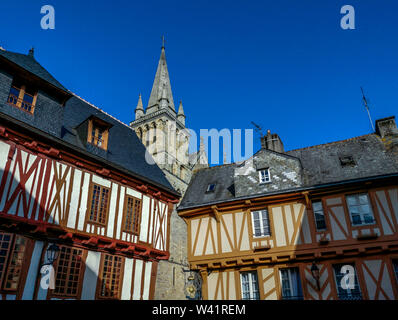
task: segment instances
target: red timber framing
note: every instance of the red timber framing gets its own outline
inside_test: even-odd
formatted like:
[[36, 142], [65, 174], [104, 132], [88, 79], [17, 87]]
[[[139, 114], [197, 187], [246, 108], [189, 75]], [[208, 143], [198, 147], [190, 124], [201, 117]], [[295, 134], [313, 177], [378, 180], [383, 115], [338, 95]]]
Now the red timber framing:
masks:
[[[131, 257], [137, 256], [146, 259], [163, 260], [169, 257], [168, 246], [170, 217], [173, 207], [178, 201], [177, 195], [120, 171], [93, 161], [88, 157], [81, 155], [71, 148], [59, 145], [42, 137], [40, 142], [34, 139], [34, 134], [22, 128], [15, 128], [11, 122], [8, 128], [0, 123], [0, 141], [9, 145], [8, 155], [4, 171], [0, 180], [0, 199], [5, 202], [4, 208], [0, 213], [0, 224], [15, 231], [39, 238], [44, 239], [50, 236], [78, 247], [104, 252], [110, 251], [122, 256]], [[67, 227], [68, 218], [71, 209], [70, 204], [72, 184], [70, 182], [77, 169], [88, 174], [92, 180], [92, 173], [105, 179], [117, 187], [117, 193], [115, 219], [118, 219], [120, 203], [120, 190], [128, 187], [139, 192], [150, 199], [150, 206], [159, 207], [159, 201], [167, 204], [161, 209], [149, 208], [157, 211], [149, 216], [148, 231], [156, 225], [160, 228], [158, 233], [151, 232], [154, 243], [150, 244], [137, 240], [133, 245], [129, 239], [124, 240], [116, 239], [116, 227], [112, 237], [106, 236], [106, 232], [102, 234], [97, 234], [94, 229], [90, 232], [77, 230], [78, 216], [76, 218], [75, 228]], [[18, 184], [7, 187], [8, 179], [17, 175]], [[33, 192], [25, 192], [28, 184], [37, 186]], [[42, 191], [41, 202], [35, 201], [38, 193]], [[77, 200], [80, 206], [83, 201], [81, 191]], [[47, 193], [52, 194], [51, 201], [45, 201]], [[89, 218], [86, 210], [85, 224], [90, 224]], [[66, 189], [68, 183], [70, 192], [61, 192]], [[23, 159], [22, 152], [27, 152], [27, 157]], [[13, 207], [15, 214], [7, 213]], [[84, 183], [82, 174], [80, 189]], [[49, 177], [52, 169], [54, 178]], [[106, 212], [109, 211], [109, 200]], [[77, 215], [82, 214], [78, 209]], [[156, 242], [160, 249], [156, 249]]]
[[[70, 283], [62, 289], [47, 290], [47, 299], [77, 299], [81, 298], [85, 267], [85, 260], [89, 251], [101, 252], [101, 269], [104, 265], [103, 256], [108, 255], [123, 262], [120, 269], [120, 283], [123, 283], [124, 261], [128, 258], [134, 269], [139, 260], [140, 268], [137, 272], [142, 284], [138, 298], [153, 298], [156, 273], [158, 262], [169, 258], [170, 218], [174, 204], [178, 203], [179, 197], [176, 193], [137, 177], [82, 153], [72, 147], [43, 136], [4, 118], [0, 119], [0, 143], [7, 146], [7, 154], [3, 155], [4, 165], [0, 173], [0, 233], [12, 234], [10, 246], [14, 246], [15, 237], [26, 239], [23, 260], [18, 262], [17, 268], [9, 268], [8, 264], [13, 254], [12, 247], [7, 253], [4, 271], [18, 273], [17, 282], [11, 284], [11, 290], [3, 290], [3, 281], [7, 275], [0, 272], [0, 300], [11, 294], [17, 299], [22, 298], [34, 247], [35, 239], [46, 242], [41, 252], [40, 263], [44, 263], [45, 255], [49, 239], [58, 243], [61, 247], [70, 249], [72, 254], [81, 262], [81, 268], [77, 270], [61, 267], [61, 263], [71, 265], [71, 260], [62, 258], [54, 266], [60, 273], [60, 277], [75, 276], [77, 283]], [[91, 190], [96, 185], [107, 186], [97, 183], [98, 179], [105, 181], [113, 188], [103, 212], [106, 220], [90, 221], [92, 198]], [[134, 209], [138, 216], [133, 216], [133, 229], [125, 230], [128, 198], [135, 200]], [[87, 184], [91, 185], [88, 197], [80, 191], [73, 200], [72, 187], [81, 190]], [[37, 277], [33, 296], [33, 300], [38, 298], [41, 277]], [[146, 205], [147, 224], [143, 228], [141, 224], [143, 205]], [[110, 210], [114, 211], [114, 228], [108, 231]], [[150, 283], [145, 282], [145, 295], [143, 286], [146, 268], [150, 268]], [[73, 208], [76, 216], [72, 226], [70, 218]], [[115, 296], [106, 298], [120, 298], [121, 286]], [[135, 282], [133, 271], [131, 299]], [[132, 196], [129, 192], [140, 194], [139, 198]], [[110, 208], [111, 200], [116, 206]], [[75, 200], [75, 209], [70, 205]], [[115, 225], [121, 222], [119, 230]], [[139, 239], [144, 232], [147, 236]], [[85, 209], [76, 211], [76, 207]], [[122, 232], [129, 235], [122, 237]], [[84, 227], [79, 226], [81, 220]], [[65, 280], [57, 277], [57, 281]], [[133, 298], [137, 299], [136, 292]]]

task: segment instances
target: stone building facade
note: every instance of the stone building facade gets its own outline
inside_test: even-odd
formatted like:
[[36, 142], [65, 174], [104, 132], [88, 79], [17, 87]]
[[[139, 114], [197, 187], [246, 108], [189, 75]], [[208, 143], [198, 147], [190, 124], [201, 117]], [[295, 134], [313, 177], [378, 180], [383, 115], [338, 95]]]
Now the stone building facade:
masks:
[[[207, 159], [202, 142], [198, 152], [189, 154], [188, 149], [191, 135], [185, 125], [185, 114], [181, 100], [176, 113], [164, 48], [162, 45], [160, 58], [147, 107], [144, 111], [141, 93], [135, 111], [135, 120], [130, 125], [147, 149], [147, 158], [149, 162], [154, 161], [163, 171], [167, 179], [175, 189], [183, 196], [194, 171], [202, 167], [207, 167]], [[168, 261], [162, 261], [158, 267], [158, 273], [155, 291], [155, 298], [160, 300], [169, 299], [187, 299], [184, 290], [188, 273], [189, 267], [187, 259], [187, 227], [185, 221], [178, 216], [175, 207], [171, 215], [170, 232], [170, 257]]]

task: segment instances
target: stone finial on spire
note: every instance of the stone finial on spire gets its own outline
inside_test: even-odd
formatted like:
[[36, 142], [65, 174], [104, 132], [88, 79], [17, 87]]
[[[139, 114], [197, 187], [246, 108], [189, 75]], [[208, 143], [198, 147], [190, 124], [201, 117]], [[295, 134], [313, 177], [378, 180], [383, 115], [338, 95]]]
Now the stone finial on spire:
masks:
[[185, 127], [185, 119], [186, 117], [184, 113], [182, 101], [180, 100], [179, 108], [178, 111], [177, 116], [177, 120], [180, 121]]
[[143, 115], [144, 117], [144, 110], [142, 100], [141, 94], [140, 92], [139, 97], [136, 109], [135, 110], [135, 118], [136, 120], [142, 117]]
[[162, 37], [162, 47], [160, 48], [165, 49], [165, 38], [163, 34]]

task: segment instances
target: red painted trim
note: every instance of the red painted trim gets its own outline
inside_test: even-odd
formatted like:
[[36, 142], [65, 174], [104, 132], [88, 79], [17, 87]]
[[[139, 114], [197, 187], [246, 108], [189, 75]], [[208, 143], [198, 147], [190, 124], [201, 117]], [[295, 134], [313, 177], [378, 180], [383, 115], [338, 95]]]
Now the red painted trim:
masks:
[[15, 142], [24, 145], [24, 148], [28, 149], [40, 154], [63, 160], [67, 164], [77, 166], [92, 172], [100, 172], [105, 169], [103, 172], [106, 176], [113, 179], [115, 181], [127, 185], [132, 188], [140, 190], [148, 195], [153, 195], [158, 193], [161, 188], [161, 193], [160, 200], [167, 202], [175, 200], [178, 204], [178, 197], [162, 189], [161, 187], [145, 184], [137, 178], [125, 174], [112, 169], [110, 170], [103, 167], [103, 165], [99, 165], [81, 156], [78, 156], [67, 151], [56, 149], [53, 146], [43, 142], [32, 140], [31, 136], [24, 135], [21, 131], [12, 129], [7, 127], [1, 135], [1, 128], [0, 131], [0, 135], [5, 136], [9, 142]]
[[[40, 209], [38, 216], [38, 220], [43, 220], [45, 211], [46, 203], [48, 188], [43, 188], [43, 192], [41, 196]], [[43, 185], [48, 186], [51, 174], [52, 160], [48, 159], [47, 159], [46, 163], [45, 161], [46, 169], [44, 175]]]

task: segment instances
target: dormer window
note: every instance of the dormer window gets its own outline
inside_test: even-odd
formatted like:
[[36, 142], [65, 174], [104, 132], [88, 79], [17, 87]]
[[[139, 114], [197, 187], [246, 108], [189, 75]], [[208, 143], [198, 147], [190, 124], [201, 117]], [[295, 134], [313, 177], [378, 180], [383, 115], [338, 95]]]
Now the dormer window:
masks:
[[89, 121], [87, 142], [91, 143], [97, 147], [107, 150], [108, 140], [109, 129], [110, 125], [107, 123], [99, 119], [95, 118], [91, 118]]
[[207, 188], [206, 193], [214, 192], [216, 185], [217, 184], [212, 184], [214, 183], [210, 184], [209, 184]]
[[269, 168], [267, 168], [258, 171], [259, 175], [259, 182], [260, 184], [267, 183], [271, 182], [270, 172]]
[[10, 89], [9, 95], [7, 100], [8, 104], [12, 105], [25, 111], [29, 113], [33, 114], [36, 103], [37, 97], [37, 92], [33, 91], [31, 88], [27, 88], [25, 85], [21, 85], [14, 82]]
[[351, 166], [351, 167], [356, 165], [356, 163], [352, 156], [344, 156], [339, 158], [341, 166], [344, 167]]

